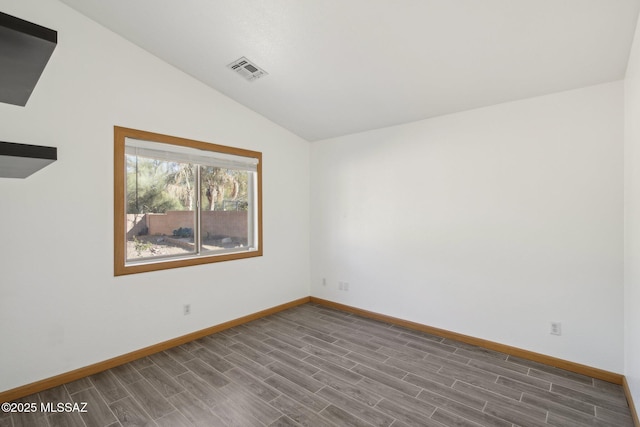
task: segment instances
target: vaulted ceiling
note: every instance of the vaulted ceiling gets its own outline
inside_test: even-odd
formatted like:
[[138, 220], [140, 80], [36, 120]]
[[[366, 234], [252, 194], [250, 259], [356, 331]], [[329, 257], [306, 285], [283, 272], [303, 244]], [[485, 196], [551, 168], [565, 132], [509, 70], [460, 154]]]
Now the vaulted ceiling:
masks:
[[[179, 0], [60, 0], [68, 5], [167, 62], [307, 140], [314, 141], [460, 111], [622, 79], [625, 72], [640, 5], [640, 0]], [[226, 66], [243, 55], [269, 74], [249, 82]]]

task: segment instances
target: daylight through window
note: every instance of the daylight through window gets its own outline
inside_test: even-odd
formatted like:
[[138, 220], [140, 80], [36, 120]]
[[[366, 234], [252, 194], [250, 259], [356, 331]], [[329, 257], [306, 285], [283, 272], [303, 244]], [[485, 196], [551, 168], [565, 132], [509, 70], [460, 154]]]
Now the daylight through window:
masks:
[[115, 132], [115, 193], [116, 197], [115, 224], [115, 274], [117, 275], [258, 256], [262, 255], [261, 228], [261, 153], [252, 151], [116, 127]]

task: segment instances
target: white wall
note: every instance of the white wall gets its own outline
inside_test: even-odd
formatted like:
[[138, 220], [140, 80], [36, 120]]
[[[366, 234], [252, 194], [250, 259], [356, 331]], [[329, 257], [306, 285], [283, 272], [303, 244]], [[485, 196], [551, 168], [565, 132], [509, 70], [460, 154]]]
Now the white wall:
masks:
[[[621, 373], [623, 360], [623, 83], [612, 83], [480, 109], [319, 142], [312, 144], [311, 212], [312, 295], [369, 310]], [[550, 321], [562, 322], [563, 336], [549, 335]], [[340, 280], [350, 283], [348, 292], [337, 290]]]
[[624, 97], [625, 117], [625, 248], [625, 291], [624, 295], [625, 307], [625, 346], [624, 350], [625, 368], [625, 374], [631, 390], [636, 407], [640, 409], [640, 219], [640, 78], [640, 25], [636, 32], [626, 76]]
[[[26, 108], [0, 103], [0, 141], [57, 146], [59, 160], [25, 180], [0, 179], [0, 218], [2, 223], [0, 263], [0, 392], [61, 373], [309, 295], [309, 144], [303, 140], [159, 60], [54, 0], [0, 0], [1, 11], [58, 30], [59, 43]], [[113, 125], [122, 126], [262, 151], [264, 163], [264, 257], [121, 277], [113, 277]], [[183, 317], [182, 304], [192, 303], [192, 315]]]

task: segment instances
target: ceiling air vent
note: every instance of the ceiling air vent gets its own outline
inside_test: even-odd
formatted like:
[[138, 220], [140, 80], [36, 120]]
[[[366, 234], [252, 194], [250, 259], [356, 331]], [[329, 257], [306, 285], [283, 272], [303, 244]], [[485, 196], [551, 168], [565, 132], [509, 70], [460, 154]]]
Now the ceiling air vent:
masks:
[[267, 75], [268, 73], [244, 57], [242, 57], [228, 65], [228, 67], [249, 81], [253, 81], [257, 79]]

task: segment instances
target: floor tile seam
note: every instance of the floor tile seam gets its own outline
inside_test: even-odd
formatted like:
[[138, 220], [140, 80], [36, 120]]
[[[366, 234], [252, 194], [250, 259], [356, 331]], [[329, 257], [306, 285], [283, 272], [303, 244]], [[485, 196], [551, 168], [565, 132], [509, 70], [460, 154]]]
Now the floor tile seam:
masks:
[[[553, 404], [559, 405], [564, 408], [570, 412], [574, 412], [578, 415], [582, 415], [594, 418], [596, 418], [595, 406], [592, 414], [588, 413], [563, 404], [558, 402], [543, 398], [540, 397], [540, 399], [545, 400]], [[555, 407], [555, 405], [550, 405], [547, 410], [548, 414], [552, 412], [557, 415], [561, 415], [557, 411], [553, 410]], [[521, 399], [523, 399], [526, 395], [533, 396], [527, 392], [523, 392]], [[592, 405], [587, 402], [581, 402], [586, 404]], [[537, 407], [539, 407], [534, 404], [529, 404]], [[532, 397], [538, 397], [537, 395]], [[526, 403], [527, 402], [521, 402]], [[543, 409], [545, 408], [540, 408]]]
[[[562, 421], [566, 420], [570, 422], [576, 422], [576, 421], [566, 417], [565, 415], [557, 413], [557, 412], [550, 411], [549, 413], [549, 417], [553, 416], [560, 419]], [[605, 421], [606, 425], [611, 426], [613, 425], [610, 422], [605, 420], [601, 420], [601, 421]], [[603, 427], [602, 424], [598, 424]], [[619, 426], [614, 426], [617, 427]]]
[[[14, 416], [16, 419], [21, 416], [25, 416], [24, 413], [12, 413], [7, 419], [11, 422], [11, 426], [19, 427], [14, 423]], [[35, 416], [35, 419], [44, 419], [48, 427], [51, 427], [51, 423], [50, 423], [48, 418], [47, 418], [46, 414], [43, 413], [39, 416]]]
[[616, 414], [619, 414], [631, 416], [631, 414], [630, 410], [628, 406], [625, 407], [621, 406], [616, 406], [617, 410], [615, 409], [609, 409], [599, 405], [595, 405], [597, 409], [598, 408], [606, 410], [612, 412]]
[[[520, 392], [520, 396], [517, 400], [509, 396], [506, 396], [488, 389], [481, 386], [475, 385], [467, 382], [463, 380], [456, 381], [464, 384], [467, 386], [480, 389], [484, 392], [489, 393], [492, 397], [496, 397], [498, 401], [501, 399], [506, 399], [510, 401], [522, 403], [525, 404], [521, 401], [523, 393], [518, 390], [515, 391]], [[490, 400], [485, 399], [486, 404], [490, 403]], [[462, 390], [456, 389], [454, 389], [462, 392]]]
[[[310, 394], [315, 395], [318, 390], [314, 392], [282, 375], [276, 372], [272, 371], [272, 375], [271, 375], [264, 380], [262, 380], [266, 385], [271, 386], [265, 381], [268, 379], [274, 377], [278, 380], [284, 381], [295, 388], [300, 388], [306, 393]], [[288, 396], [287, 397], [294, 399], [292, 397]], [[321, 383], [324, 386], [319, 389], [324, 387], [325, 385]], [[318, 382], [320, 381], [313, 379]], [[270, 386], [274, 388], [276, 387]]]
[[311, 377], [321, 370], [320, 369], [320, 368], [314, 365], [307, 362], [302, 361], [304, 360], [298, 360], [309, 365], [307, 369], [311, 370], [316, 369], [311, 374], [304, 372], [297, 367], [294, 366], [279, 360], [276, 360], [279, 362], [284, 365], [284, 366], [294, 370], [301, 375], [307, 377]]
[[[594, 415], [590, 417], [591, 420], [596, 421], [600, 421], [606, 424], [603, 425], [610, 426], [614, 426], [618, 427], [618, 424], [613, 424], [618, 422], [608, 419], [606, 419], [600, 418]], [[557, 417], [574, 421], [576, 421], [572, 419], [567, 417], [566, 414], [561, 414], [555, 411], [549, 411], [550, 416], [552, 414]], [[633, 422], [630, 418], [629, 421], [631, 422], [629, 426], [633, 426]], [[598, 424], [601, 425], [603, 424]]]
[[[413, 398], [417, 398], [419, 394], [420, 394], [421, 388], [412, 384], [408, 383], [407, 384], [411, 385], [420, 389], [416, 394], [417, 395], [412, 395], [401, 390], [395, 388], [383, 383], [381, 383], [377, 380], [362, 374], [358, 374], [362, 376], [362, 378], [355, 383], [356, 385], [367, 378], [370, 380], [380, 384], [381, 385], [388, 388], [400, 393], [406, 394], [408, 396]], [[394, 378], [395, 380], [394, 376], [389, 378]], [[368, 390], [366, 386], [364, 388]]]
[[365, 389], [368, 393], [373, 394], [377, 397], [377, 401], [375, 402], [373, 406], [377, 406], [381, 401], [385, 399], [385, 397], [383, 396], [378, 395], [378, 394]]
[[[446, 377], [450, 376], [446, 374], [441, 372], [442, 370], [451, 369], [456, 369], [454, 368], [463, 369], [466, 365], [470, 368], [474, 368], [473, 366], [469, 366], [463, 363], [461, 367], [457, 367], [455, 363], [453, 363], [452, 366], [448, 366], [444, 364], [440, 367], [436, 373], [437, 373]], [[472, 369], [471, 371], [471, 375], [476, 377], [480, 379], [481, 377], [477, 375], [476, 376]], [[495, 374], [496, 380], [495, 378], [494, 382], [497, 381], [498, 376], [497, 374], [490, 373], [493, 377]], [[454, 378], [452, 379], [456, 379], [458, 378]]]
[[[537, 366], [530, 366], [524, 363], [521, 363], [517, 360], [511, 360], [515, 358], [520, 360], [517, 356], [509, 355], [508, 360], [517, 365], [524, 366], [528, 368], [528, 374], [534, 378], [539, 378], [531, 375], [531, 371], [534, 370], [554, 376], [562, 379], [571, 381], [569, 378], [561, 376], [551, 371], [559, 370], [560, 371], [565, 371], [564, 369], [555, 367], [550, 365], [546, 365], [540, 362], [528, 361], [525, 359], [521, 359]], [[575, 381], [576, 384], [580, 384], [587, 387], [591, 387], [598, 391], [599, 387], [596, 385], [596, 379], [582, 374], [577, 374], [590, 378], [592, 384], [590, 386], [586, 384]]]
[[[440, 375], [447, 376], [444, 374], [440, 372], [446, 367], [442, 366], [435, 372]], [[455, 380], [457, 380], [457, 378], [452, 378], [454, 379], [454, 383], [455, 385]]]
[[82, 391], [89, 390], [87, 389], [94, 388], [95, 390], [95, 386], [87, 377], [83, 377], [87, 379], [90, 385], [89, 387], [83, 388], [73, 393], [70, 392], [69, 387], [67, 387], [68, 384], [72, 384], [71, 383], [67, 383], [63, 384], [63, 385], [70, 397], [71, 396], [74, 394], [76, 394]]
[[[433, 420], [433, 414], [434, 416], [438, 409], [439, 410], [448, 414], [452, 415], [452, 416], [461, 418], [470, 423], [475, 427], [484, 427], [485, 425], [479, 423], [469, 418], [464, 416], [464, 414], [460, 414], [447, 409], [447, 408], [440, 407], [436, 407], [436, 408], [429, 418]], [[494, 416], [496, 415], [491, 415], [492, 416], [501, 420], [502, 420], [504, 419]], [[482, 413], [486, 415], [490, 415], [486, 413], [482, 412]], [[434, 419], [434, 421], [439, 423], [438, 421]], [[505, 420], [504, 420], [504, 421], [509, 422]]]
[[[147, 377], [143, 375], [143, 379], [147, 381], [151, 386], [153, 388], [166, 400], [169, 397], [176, 395], [186, 390], [181, 384], [176, 382], [182, 389], [182, 391], [176, 392], [169, 396], [164, 396], [163, 392], [159, 388], [155, 386], [153, 382], [150, 381]], [[175, 381], [175, 377], [167, 374], [170, 380], [171, 380]]]
[[[180, 394], [184, 393], [190, 398], [192, 402], [197, 402], [203, 406], [206, 410], [217, 416], [217, 415], [213, 410], [217, 405], [218, 403], [209, 404], [198, 397], [190, 391], [185, 389], [183, 392], [179, 393]], [[189, 418], [186, 413], [183, 412], [180, 407], [175, 409], [184, 416], [190, 422]]]
[[[545, 421], [541, 421], [535, 416], [528, 414], [523, 413], [520, 411], [509, 408], [502, 408], [505, 412], [510, 413], [517, 413], [524, 417], [533, 419], [536, 422], [541, 422], [547, 424], [546, 420], [549, 416], [549, 411], [545, 411], [544, 417]], [[500, 417], [500, 416], [486, 412], [486, 407], [483, 413], [492, 416], [509, 423], [514, 423], [508, 419]], [[493, 404], [488, 401], [487, 406]], [[497, 405], [495, 402], [493, 405]]]
[[592, 397], [612, 404], [619, 407], [622, 402], [622, 406], [628, 406], [628, 402], [624, 394], [613, 395], [605, 390], [600, 390], [596, 388], [591, 388], [591, 390], [579, 390], [580, 387], [574, 388], [567, 384], [561, 383], [554, 383], [558, 386], [568, 388], [574, 391], [586, 394]]
[[[377, 408], [375, 408], [376, 405], [371, 406], [357, 400], [346, 394], [327, 385], [326, 385], [317, 391], [318, 397], [322, 398], [322, 396], [318, 394], [322, 389], [328, 388], [333, 390], [341, 395], [347, 400], [352, 400], [370, 409], [372, 409], [381, 414], [392, 418], [393, 420], [389, 425], [393, 424], [396, 418], [390, 415], [389, 415]], [[341, 409], [369, 424], [371, 423], [362, 417], [357, 415], [353, 412], [349, 410], [342, 408], [333, 402], [329, 402], [329, 404], [332, 404], [337, 407]]]
[[[319, 415], [319, 413], [331, 405], [332, 403], [318, 394], [317, 393], [324, 388], [329, 387], [328, 385], [324, 385], [321, 388], [315, 392], [311, 392], [305, 388], [304, 390], [320, 399], [324, 402], [326, 402], [326, 406], [322, 407], [322, 409], [316, 411], [315, 409], [308, 406], [303, 402], [295, 399], [289, 395], [280, 394], [291, 400], [293, 400], [313, 412], [314, 414]], [[283, 377], [282, 378], [292, 384], [298, 385]]]
[[327, 344], [330, 344], [335, 345], [334, 343], [338, 340], [334, 340], [330, 342], [325, 340], [321, 338], [316, 337], [307, 333], [303, 337], [299, 338], [302, 340], [304, 338], [312, 338], [323, 342]]
[[[514, 391], [520, 393], [520, 395], [517, 400], [520, 401], [522, 400], [524, 393], [523, 391], [517, 389], [504, 385], [503, 386], [508, 388], [509, 389]], [[497, 384], [497, 379], [496, 382], [493, 383], [497, 385], [503, 385], [498, 383]], [[509, 396], [504, 396], [507, 397]]]
[[354, 332], [363, 332], [371, 334], [371, 333], [378, 334], [378, 333], [383, 336], [388, 336], [399, 337], [400, 333], [388, 327], [381, 327], [362, 324], [363, 325], [355, 325]]
[[423, 340], [426, 342], [422, 342], [417, 340], [408, 339], [407, 346], [411, 348], [416, 348], [410, 345], [418, 346], [420, 351], [428, 352], [427, 350], [423, 350], [424, 348], [438, 350], [445, 353], [450, 354], [455, 354], [456, 350], [450, 351], [446, 348], [442, 348], [434, 345], [435, 344], [439, 344], [446, 347], [452, 347], [445, 344], [438, 342], [434, 342], [430, 340]]
[[[400, 343], [394, 342], [390, 340], [390, 339], [386, 337], [381, 336], [379, 337], [374, 337], [372, 341], [378, 340], [376, 341], [381, 342], [383, 343], [378, 347], [382, 348], [386, 348], [394, 350], [398, 348], [411, 348], [406, 345], [410, 342], [407, 341], [401, 340], [405, 342]], [[373, 344], [378, 345], [375, 341]], [[416, 351], [420, 351], [421, 350], [413, 349]]]
[[[324, 408], [320, 411], [316, 412], [316, 415], [321, 417], [322, 419], [327, 421], [328, 423], [329, 424], [338, 427], [339, 425], [330, 420], [327, 416], [322, 414], [322, 412], [325, 412], [328, 408], [332, 406], [336, 408], [341, 410], [340, 408], [332, 404], [329, 404], [328, 406]], [[365, 422], [364, 420], [359, 420], [366, 424], [370, 426], [370, 424]]]
[[[360, 375], [350, 370], [358, 364], [354, 361], [355, 365], [349, 368], [339, 365], [331, 361], [318, 356], [312, 355], [311, 355], [302, 360], [305, 360], [311, 357], [315, 357], [332, 366], [352, 372], [355, 374]], [[326, 371], [321, 367], [316, 366], [309, 362], [306, 362], [314, 366], [315, 366], [320, 370], [318, 371], [323, 371], [329, 374], [331, 374], [327, 371]]]
[[[121, 389], [122, 389], [126, 392], [129, 397], [133, 397], [133, 396], [130, 391], [126, 388], [124, 383], [109, 369], [109, 370], [103, 372], [109, 372], [111, 375], [117, 382]], [[98, 392], [100, 396], [105, 402], [108, 405], [110, 405], [105, 395], [93, 380], [91, 377], [90, 379], [91, 382]], [[115, 400], [118, 401], [128, 396], [123, 396], [125, 397]]]
[[392, 365], [385, 363], [389, 360], [388, 356], [387, 359], [383, 361], [380, 362], [381, 364], [390, 368], [394, 368], [399, 370], [405, 374], [401, 377], [398, 377], [387, 373], [382, 371], [376, 367], [367, 365], [368, 364], [363, 364], [359, 362], [355, 362], [370, 369], [372, 369], [393, 378], [400, 379], [400, 380], [405, 377], [410, 373], [401, 368], [398, 368]]
[[565, 396], [558, 393], [550, 392], [551, 393], [582, 404], [591, 406], [593, 410], [593, 414], [589, 414], [583, 411], [576, 409], [572, 407], [558, 402], [547, 397], [540, 396], [534, 395], [526, 391], [522, 391], [521, 400], [527, 395], [554, 403], [559, 404], [569, 409], [591, 416], [596, 416], [596, 411], [597, 405], [592, 403], [583, 401], [569, 396]]
[[[175, 410], [179, 410], [169, 401], [168, 397], [163, 396], [161, 392], [150, 382], [145, 378], [142, 379], [135, 382], [142, 381], [146, 381], [158, 394], [161, 398]], [[127, 390], [130, 394], [133, 399], [138, 403], [140, 407], [144, 410], [144, 408], [139, 399], [127, 388]], [[149, 414], [148, 414], [152, 420], [156, 421], [156, 418], [154, 418]], [[173, 396], [184, 392], [188, 392], [187, 391], [186, 389], [181, 392], [174, 395]]]
[[[340, 334], [338, 330], [338, 332], [332, 332], [329, 336], [337, 338], [336, 342], [337, 341], [346, 341], [352, 344], [358, 345], [361, 347], [368, 348], [365, 344], [369, 344], [370, 340], [376, 338], [372, 335], [367, 334], [369, 337], [353, 337], [348, 334]], [[381, 346], [372, 343], [372, 347], [376, 347], [375, 349], [371, 348], [370, 350], [375, 351], [379, 350]]]
[[[194, 371], [187, 367], [184, 367], [189, 371], [181, 373], [179, 376], [189, 373], [198, 380], [205, 384], [208, 387], [210, 387], [215, 390], [217, 388], [208, 382]], [[186, 392], [188, 393], [194, 397], [205, 405], [207, 405], [208, 404], [196, 396], [188, 389], [183, 386], [184, 390], [181, 392], [176, 394], [182, 394], [180, 393]], [[182, 385], [181, 383], [178, 384]]]
[[[418, 395], [422, 392], [425, 391], [423, 392], [434, 394], [445, 400], [453, 402], [466, 407], [472, 410], [478, 411], [480, 410], [473, 407], [472, 407], [465, 403], [455, 399], [448, 396], [443, 395], [434, 390], [428, 389], [421, 387], [421, 391]], [[487, 405], [488, 402], [485, 398], [483, 408]], [[451, 387], [452, 391], [457, 389], [454, 389]], [[434, 405], [434, 406], [439, 407], [438, 405]]]
[[551, 376], [559, 380], [554, 382], [559, 385], [564, 385], [570, 388], [569, 384], [574, 384], [578, 386], [590, 388], [596, 392], [601, 392], [593, 383], [593, 378], [591, 378], [592, 384], [590, 385], [577, 381], [572, 380], [571, 378], [565, 377], [547, 372], [539, 370], [534, 368], [529, 368], [530, 374], [529, 374], [532, 378], [541, 379], [554, 383], [551, 379], [547, 379], [535, 376], [535, 372], [537, 372]]
[[[242, 418], [249, 419], [249, 420], [253, 419], [257, 421], [262, 427], [267, 425], [252, 415], [243, 411], [238, 411], [238, 409], [235, 405], [227, 404], [225, 410], [230, 411], [234, 414], [236, 414]], [[214, 409], [221, 405], [216, 403], [209, 411], [214, 415], [218, 416], [222, 421], [222, 417], [219, 417], [215, 411], [214, 413]], [[227, 399], [225, 401], [221, 403], [227, 403]]]
[[[126, 396], [111, 403], [107, 405], [110, 409], [113, 413], [114, 412], [111, 406], [118, 402], [127, 398], [128, 397], [130, 397], [138, 407], [148, 418], [154, 425], [157, 425], [154, 420], [152, 416], [148, 413], [140, 403], [134, 396], [130, 395], [131, 396]], [[117, 421], [120, 422], [120, 420], [116, 414], [114, 413], [115, 416]], [[128, 389], [127, 392], [129, 392]]]
[[[397, 359], [399, 360], [410, 365], [416, 365], [416, 367], [420, 369], [420, 368], [434, 374], [438, 374], [438, 370], [439, 372], [443, 367], [443, 365], [438, 365], [437, 369], [436, 370], [434, 366], [431, 366], [436, 363], [435, 362], [429, 361], [422, 359], [418, 360], [417, 363], [411, 362], [413, 361], [405, 361], [401, 359]], [[409, 374], [413, 374], [419, 376], [420, 376], [420, 374], [416, 372], [412, 372], [411, 370], [407, 370]], [[428, 366], [422, 366], [418, 363], [421, 362], [426, 362]], [[391, 365], [389, 366], [393, 366], [395, 365]], [[398, 368], [401, 369], [403, 368]]]
[[335, 322], [331, 320], [327, 319], [322, 319], [328, 326], [332, 326], [335, 330], [336, 331], [350, 332], [354, 332], [358, 331], [363, 327], [353, 323], [349, 323], [347, 322], [346, 324], [340, 321]]
[[[313, 356], [313, 354], [306, 350], [305, 349], [311, 344], [306, 344], [305, 346], [301, 347], [296, 347], [287, 343], [283, 341], [280, 341], [285, 344], [285, 348], [289, 349], [287, 350], [293, 349], [294, 351], [295, 352], [300, 351], [306, 354], [307, 355], [303, 357], [306, 358], [309, 356]], [[280, 348], [278, 348], [274, 346], [271, 346], [275, 349], [283, 352], [288, 354], [290, 354]], [[272, 345], [268, 343], [264, 344], [270, 345]], [[298, 357], [296, 356], [291, 356], [294, 357]]]
[[489, 402], [486, 400], [485, 399], [485, 404], [484, 404], [482, 409], [481, 410], [482, 413], [486, 413], [485, 410], [488, 405]]
[[[628, 407], [628, 402], [627, 404], [626, 398], [617, 399], [613, 398], [605, 393], [601, 393], [593, 394], [583, 390], [579, 390], [575, 388], [570, 387], [564, 384], [552, 383], [552, 389], [554, 384], [558, 387], [566, 388], [572, 391], [580, 394], [584, 394], [594, 399], [608, 403], [621, 408]], [[559, 394], [566, 395], [560, 392], [556, 392]], [[620, 404], [622, 401], [622, 405]]]
[[595, 417], [599, 419], [606, 420], [603, 418], [598, 416], [598, 409], [610, 412], [614, 412], [613, 413], [621, 416], [631, 421], [633, 420], [630, 413], [628, 414], [625, 413], [625, 414], [613, 411], [610, 411], [605, 408], [597, 406], [596, 405], [596, 409], [595, 413], [596, 413]]
[[331, 335], [332, 331], [326, 331], [321, 328], [315, 327], [314, 326], [307, 323], [302, 323], [298, 322], [297, 324], [298, 328], [302, 328], [304, 330], [308, 330], [314, 332], [315, 332], [326, 335]]
[[[509, 377], [502, 375], [498, 375], [498, 378], [496, 379], [496, 383], [502, 378], [509, 380], [514, 381], [520, 384], [537, 388], [541, 390], [541, 391], [545, 391], [556, 394], [561, 395], [565, 397], [570, 397], [568, 396], [562, 395], [561, 393], [553, 392], [552, 389], [552, 383], [549, 383], [549, 387], [550, 388], [546, 389], [530, 384], [520, 381], [517, 379]], [[520, 390], [519, 389], [508, 386], [509, 385], [502, 384], [503, 386], [511, 388], [522, 393], [524, 392]]]
[[[379, 411], [385, 413], [383, 414], [387, 414], [384, 410], [378, 407], [378, 403], [379, 405], [383, 400], [387, 400], [390, 404], [397, 404], [393, 400], [385, 398], [382, 398], [381, 400], [374, 405]], [[438, 407], [434, 405], [433, 404], [434, 408], [429, 415], [428, 413], [428, 418], [430, 418], [434, 414]], [[391, 415], [388, 415], [395, 420], [394, 421], [398, 421], [400, 423], [404, 423], [399, 419]], [[407, 408], [410, 410], [417, 413], [417, 411], [415, 411], [411, 408]], [[392, 423], [393, 426], [393, 422]]]
[[273, 406], [272, 403], [274, 401], [280, 397], [285, 395], [278, 390], [272, 387], [268, 384], [261, 380], [258, 381], [263, 384], [263, 386], [272, 390], [276, 393], [275, 397], [272, 398], [268, 400], [266, 400], [261, 397], [257, 395], [253, 395], [257, 398]]
[[[524, 384], [544, 390], [550, 391], [551, 389], [552, 383], [548, 381], [522, 374], [518, 373], [514, 373], [517, 374], [512, 376], [504, 373], [500, 373], [484, 370], [482, 370], [497, 376], [496, 382], [500, 377], [506, 378], [510, 380], [515, 381], [519, 383]], [[548, 384], [548, 390], [537, 385], [530, 383], [521, 380], [522, 377], [528, 378], [532, 378], [535, 382], [540, 381]], [[477, 368], [480, 369], [482, 368]]]
[[[611, 423], [615, 421], [610, 418], [605, 418], [599, 417], [597, 413], [596, 414], [594, 417], [597, 421], [598, 420], [602, 421], [606, 423]], [[624, 419], [628, 421], [629, 426], [633, 426], [633, 418], [630, 416], [627, 417], [626, 414], [620, 414], [620, 416], [626, 418]]]
[[302, 360], [295, 356], [293, 356], [285, 351], [281, 350], [283, 349], [276, 348], [272, 348], [271, 350], [265, 353], [260, 353], [263, 355], [268, 356], [274, 359], [274, 360], [278, 360], [280, 359], [276, 359], [272, 356], [270, 355], [273, 353], [279, 352], [297, 360], [303, 361]]
[[[149, 358], [149, 360], [152, 364], [152, 365], [157, 367], [158, 368], [167, 375], [171, 377], [174, 377], [168, 369], [163, 367], [156, 363], [153, 359]], [[143, 370], [150, 367], [151, 365], [150, 366], [146, 366], [142, 368], [138, 368], [134, 366], [132, 366], [136, 371], [138, 374], [144, 377], [141, 372]], [[170, 355], [165, 353], [165, 355], [175, 362], [177, 364], [181, 366], [186, 369], [188, 369], [183, 363], [179, 362], [171, 357]], [[196, 355], [191, 352], [189, 353], [192, 354], [193, 358], [189, 360], [198, 359], [202, 360]], [[161, 352], [159, 353], [163, 353], [165, 352]]]
[[[532, 378], [549, 382], [551, 381], [529, 375], [532, 368], [527, 368], [527, 372], [521, 372], [502, 365], [502, 364], [498, 363], [494, 363], [490, 360], [486, 359], [482, 359], [470, 357], [467, 363], [471, 366], [479, 369], [483, 369], [482, 367], [471, 365], [472, 361], [489, 364], [490, 366], [494, 366], [500, 369], [522, 375], [528, 376]], [[499, 360], [502, 362], [514, 363], [506, 360]], [[523, 366], [521, 365], [514, 364], [518, 366]], [[466, 357], [465, 355], [461, 357]], [[501, 375], [504, 376], [506, 375]]]
[[[523, 382], [516, 379], [520, 376], [530, 377], [523, 373], [511, 370], [507, 368], [503, 367], [499, 365], [494, 365], [487, 361], [470, 358], [468, 362], [465, 365], [471, 368], [477, 369], [492, 375], [500, 376], [524, 383]], [[473, 361], [486, 363], [490, 365], [490, 367], [495, 367], [498, 372], [495, 372], [480, 366], [476, 366], [470, 363], [474, 362]], [[539, 378], [531, 377], [536, 380], [547, 382], [551, 385], [551, 382]], [[516, 374], [513, 376], [508, 374]]]
[[377, 349], [371, 349], [356, 342], [352, 341], [351, 341], [347, 338], [342, 337], [338, 337], [338, 339], [331, 344], [333, 344], [346, 350], [350, 350], [348, 348], [344, 347], [339, 344], [336, 344], [337, 342], [342, 341], [350, 344], [359, 347], [375, 352], [376, 351], [381, 347], [379, 345]]
[[[404, 335], [411, 336], [425, 340], [431, 342], [443, 343], [447, 339], [433, 334], [424, 333], [420, 331], [403, 327], [402, 326], [392, 325], [391, 328], [394, 329], [399, 329], [400, 333]], [[431, 339], [436, 338], [438, 339]]]
[[[371, 391], [366, 385], [360, 385], [360, 387], [364, 388], [367, 392], [372, 393], [381, 398], [376, 404], [385, 399], [393, 403], [397, 403], [395, 397], [384, 396], [380, 395], [375, 391]], [[381, 383], [378, 383], [385, 387], [392, 389], [397, 392], [405, 395], [409, 398], [419, 400], [418, 396], [419, 396], [420, 392], [415, 396], [411, 396], [410, 394], [403, 392]], [[364, 377], [364, 375], [362, 379], [355, 383], [355, 385], [359, 385], [360, 382], [367, 378], [368, 377]], [[372, 381], [376, 381], [371, 379], [370, 379]]]
[[[361, 377], [361, 378], [356, 381], [352, 383], [351, 383], [346, 380], [339, 378], [332, 374], [323, 370], [318, 371], [321, 372], [331, 377], [335, 377], [339, 380], [343, 381], [345, 383], [357, 388], [363, 389], [368, 393], [374, 395], [378, 400], [374, 404], [373, 406], [379, 402], [384, 399], [384, 397], [361, 386], [358, 386], [358, 384], [362, 379], [366, 378], [362, 375], [357, 374]], [[322, 388], [329, 387], [337, 391], [341, 391], [329, 384], [324, 384], [324, 387]], [[323, 382], [314, 377], [312, 377], [318, 381]], [[317, 375], [317, 372], [316, 374], [313, 375]], [[319, 389], [318, 392], [320, 391]]]
[[[48, 426], [51, 427], [56, 425], [52, 422], [51, 418], [57, 414], [48, 414], [44, 416], [44, 418], [46, 421]], [[82, 426], [86, 427], [86, 423], [84, 423], [84, 421], [81, 416], [80, 418], [82, 421]]]
[[[261, 401], [275, 411], [280, 414], [272, 421], [269, 424], [273, 423], [279, 419], [282, 415], [287, 415], [279, 409], [269, 403], [264, 401], [265, 400], [260, 399], [256, 396], [246, 391], [244, 392], [248, 394], [254, 398], [259, 400]], [[269, 425], [266, 423], [261, 423], [265, 425]], [[255, 419], [256, 417], [250, 414], [248, 415], [253, 416]], [[228, 400], [231, 400], [230, 396]], [[263, 421], [261, 420], [257, 420], [261, 422]], [[244, 410], [243, 413], [245, 412]]]
[[[530, 374], [532, 369], [539, 369], [524, 363], [519, 362], [517, 357], [510, 354], [509, 354], [507, 358], [507, 362], [510, 362], [516, 365], [522, 366], [526, 368], [528, 368], [527, 371], [527, 375], [529, 375]], [[526, 362], [529, 362], [533, 364], [538, 364], [543, 365], [539, 362], [535, 362], [524, 359], [520, 359]], [[516, 358], [516, 360], [512, 359]]]
[[[56, 415], [56, 413], [46, 414], [45, 418], [49, 426], [50, 427], [54, 426], [55, 425], [51, 422], [51, 418]], [[79, 427], [93, 427], [91, 426], [87, 426], [87, 425], [83, 417], [78, 413], [76, 413], [77, 417], [81, 420], [82, 424], [83, 425]], [[74, 414], [66, 414], [64, 415], [70, 416], [74, 416]]]
[[[115, 421], [119, 423], [118, 417], [117, 416], [99, 391], [95, 386], [90, 387], [76, 392], [72, 394], [68, 393], [72, 401], [76, 401], [75, 397], [73, 396], [83, 391], [86, 391], [91, 389], [92, 388], [96, 391], [98, 398], [101, 399], [104, 405], [111, 413], [114, 417]], [[66, 386], [65, 384], [65, 388], [66, 390]], [[90, 427], [92, 426], [88, 426], [86, 427]], [[68, 388], [67, 391], [68, 392]]]

